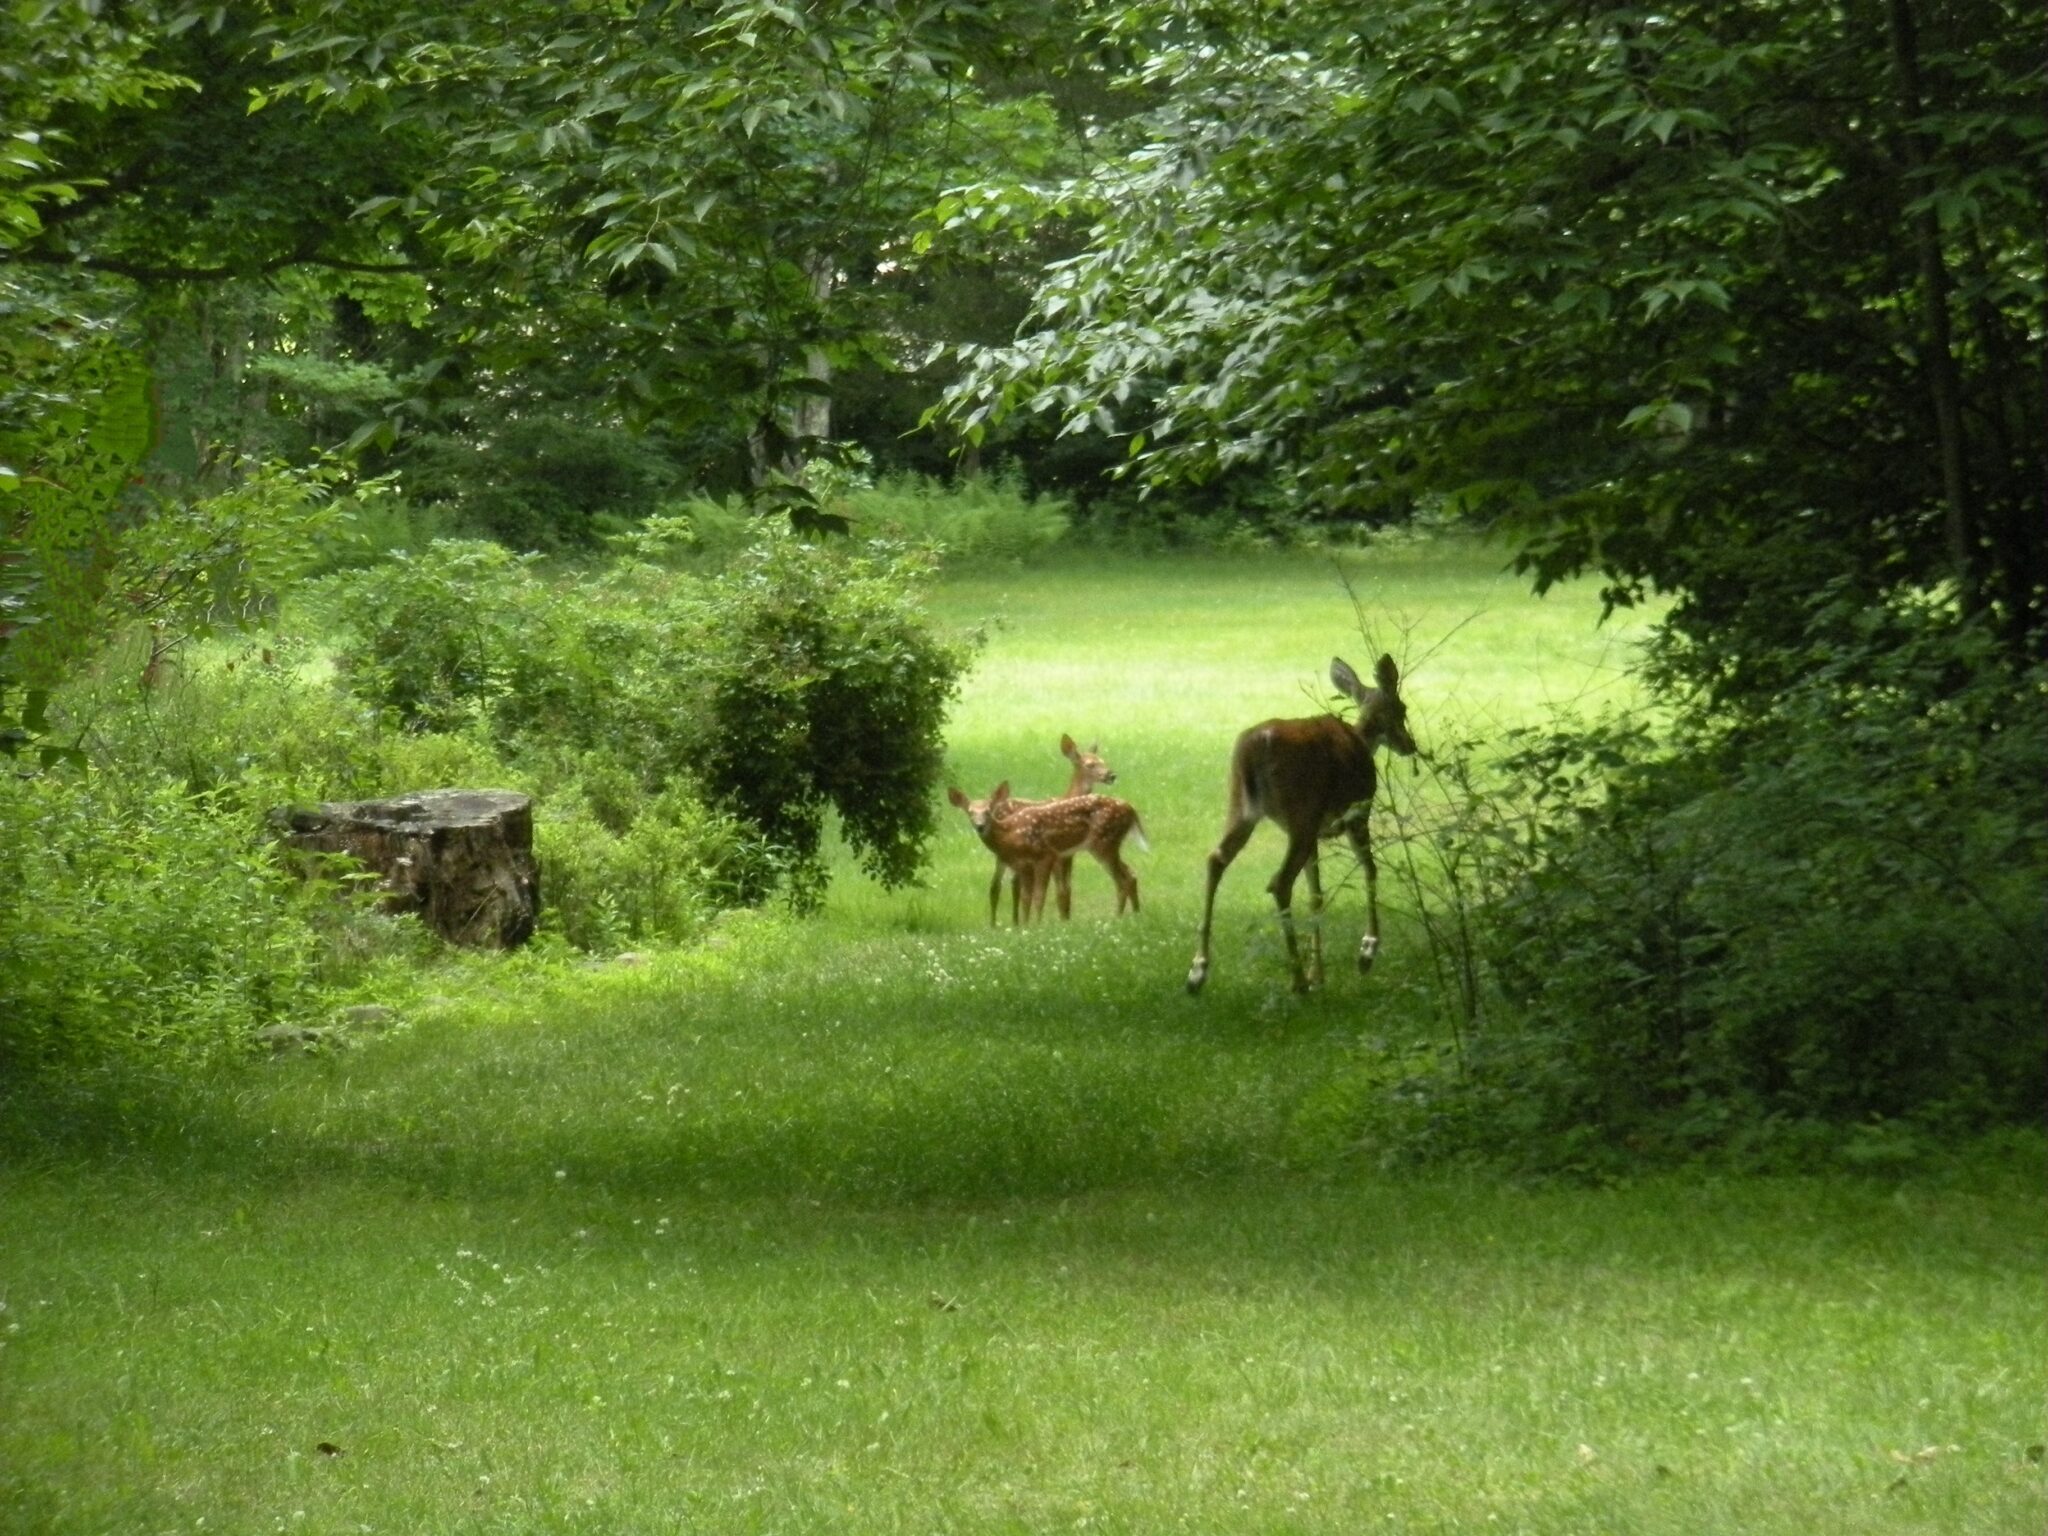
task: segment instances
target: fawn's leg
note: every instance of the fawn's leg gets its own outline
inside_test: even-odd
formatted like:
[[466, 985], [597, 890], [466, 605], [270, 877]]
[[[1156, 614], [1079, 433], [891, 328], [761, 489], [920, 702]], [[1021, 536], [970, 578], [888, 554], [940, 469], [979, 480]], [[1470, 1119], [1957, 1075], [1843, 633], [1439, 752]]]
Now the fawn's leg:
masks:
[[1133, 912], [1138, 911], [1138, 885], [1135, 875], [1121, 859], [1119, 850], [1116, 846], [1094, 845], [1088, 850], [1111, 876], [1117, 892], [1116, 916], [1122, 916], [1127, 902]]
[[[997, 924], [1000, 896], [1007, 870], [1002, 862], [998, 859], [989, 892], [990, 921], [992, 926]], [[1014, 898], [1013, 894], [1013, 922], [1015, 921]]]
[[1057, 906], [1061, 920], [1069, 920], [1071, 916], [1071, 893], [1073, 858], [1069, 855], [1061, 858], [1056, 866], [1055, 877], [1057, 884]]
[[1048, 888], [1052, 882], [1053, 870], [1051, 863], [1028, 865], [1028, 884], [1025, 897], [1027, 923], [1041, 921]]

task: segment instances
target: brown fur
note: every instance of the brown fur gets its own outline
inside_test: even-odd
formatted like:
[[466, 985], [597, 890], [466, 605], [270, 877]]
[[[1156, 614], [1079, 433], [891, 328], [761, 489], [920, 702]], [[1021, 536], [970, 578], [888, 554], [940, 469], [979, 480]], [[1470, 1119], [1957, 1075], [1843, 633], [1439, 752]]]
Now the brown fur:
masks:
[[1311, 929], [1309, 967], [1303, 970], [1292, 919], [1291, 900], [1295, 878], [1307, 873], [1313, 917], [1319, 918], [1322, 904], [1318, 840], [1341, 827], [1350, 839], [1366, 877], [1369, 926], [1358, 951], [1361, 971], [1370, 967], [1378, 946], [1376, 871], [1369, 838], [1369, 815], [1378, 784], [1374, 756], [1382, 743], [1406, 755], [1416, 751], [1398, 689], [1399, 675], [1391, 656], [1382, 655], [1376, 669], [1377, 688], [1366, 688], [1342, 659], [1332, 660], [1331, 681], [1360, 706], [1356, 724], [1334, 716], [1267, 720], [1239, 734], [1232, 753], [1225, 829], [1209, 859], [1204, 911], [1197, 952], [1188, 975], [1189, 991], [1198, 991], [1207, 979], [1215, 894], [1224, 873], [1262, 820], [1275, 821], [1289, 840], [1281, 867], [1269, 884], [1281, 921], [1296, 990], [1305, 991], [1322, 980], [1320, 922]]

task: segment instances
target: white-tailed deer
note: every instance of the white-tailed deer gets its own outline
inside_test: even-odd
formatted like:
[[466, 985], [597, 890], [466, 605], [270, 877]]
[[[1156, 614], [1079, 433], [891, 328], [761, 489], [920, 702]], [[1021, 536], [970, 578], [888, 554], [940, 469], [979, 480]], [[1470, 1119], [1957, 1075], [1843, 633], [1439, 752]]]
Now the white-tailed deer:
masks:
[[[1074, 798], [1092, 794], [1098, 785], [1115, 783], [1117, 776], [1100, 755], [1098, 742], [1082, 752], [1070, 735], [1063, 734], [1059, 748], [1072, 766], [1070, 779], [1060, 798]], [[1059, 860], [1053, 874], [1059, 914], [1063, 920], [1071, 919], [1071, 881], [1073, 857], [1070, 853]], [[998, 859], [990, 889], [991, 925], [997, 921], [1000, 893], [1007, 867]], [[1013, 924], [1017, 921], [1022, 885], [1012, 879]], [[1051, 802], [1010, 799], [1009, 805], [1020, 810]]]
[[1006, 780], [985, 800], [971, 801], [956, 786], [948, 789], [948, 800], [966, 814], [977, 834], [998, 860], [999, 872], [1009, 870], [1018, 882], [1022, 912], [1013, 911], [1013, 920], [1026, 923], [1041, 916], [1046, 890], [1054, 879], [1060, 861], [1084, 850], [1105, 866], [1117, 886], [1119, 917], [1127, 904], [1135, 912], [1140, 908], [1137, 878], [1120, 857], [1124, 839], [1135, 834], [1140, 847], [1148, 847], [1136, 810], [1127, 803], [1110, 797], [1080, 796], [1027, 805], [1011, 800]]
[[1349, 837], [1365, 876], [1368, 922], [1357, 953], [1361, 974], [1371, 968], [1379, 943], [1375, 864], [1370, 844], [1369, 817], [1377, 785], [1375, 754], [1382, 743], [1405, 756], [1417, 751], [1398, 690], [1399, 672], [1391, 655], [1382, 655], [1376, 666], [1376, 687], [1366, 687], [1343, 659], [1332, 660], [1331, 682], [1356, 702], [1360, 712], [1355, 726], [1336, 716], [1269, 720], [1244, 731], [1235, 742], [1230, 771], [1227, 819], [1220, 842], [1208, 859], [1205, 905], [1198, 946], [1187, 980], [1189, 992], [1198, 992], [1208, 975], [1214, 900], [1221, 878], [1262, 819], [1271, 819], [1287, 831], [1288, 845], [1283, 863], [1268, 886], [1277, 905], [1296, 991], [1306, 991], [1322, 981], [1320, 921], [1311, 924], [1309, 968], [1304, 972], [1290, 909], [1296, 875], [1307, 872], [1313, 918], [1319, 919], [1322, 903], [1318, 850], [1319, 838], [1342, 827]]

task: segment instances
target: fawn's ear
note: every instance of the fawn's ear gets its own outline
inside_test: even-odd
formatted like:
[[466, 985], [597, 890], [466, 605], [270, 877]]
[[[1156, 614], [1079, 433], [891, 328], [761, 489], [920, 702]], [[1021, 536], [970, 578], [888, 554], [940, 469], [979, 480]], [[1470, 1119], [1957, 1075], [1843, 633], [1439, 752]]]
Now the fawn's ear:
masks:
[[1063, 755], [1071, 760], [1077, 756], [1078, 750], [1076, 743], [1070, 734], [1063, 734], [1060, 743], [1060, 749]]
[[989, 802], [992, 807], [1008, 800], [1010, 796], [1010, 787], [1008, 781], [1003, 781], [992, 791]]
[[1340, 658], [1332, 658], [1330, 677], [1333, 684], [1339, 691], [1356, 700], [1363, 702], [1364, 686], [1348, 663]]
[[1376, 665], [1376, 680], [1382, 692], [1392, 694], [1398, 690], [1399, 672], [1392, 655], [1383, 653]]
[[948, 801], [955, 806], [964, 810], [968, 807], [969, 801], [965, 794], [957, 787], [949, 786], [947, 792]]

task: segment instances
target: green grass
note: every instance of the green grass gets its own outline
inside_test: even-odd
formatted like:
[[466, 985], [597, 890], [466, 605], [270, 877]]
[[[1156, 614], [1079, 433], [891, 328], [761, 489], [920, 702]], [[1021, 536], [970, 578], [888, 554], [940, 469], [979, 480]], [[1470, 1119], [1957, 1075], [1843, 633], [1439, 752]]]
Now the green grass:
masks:
[[[145, 1093], [130, 1085], [5, 1110], [0, 1149], [0, 1529], [43, 1532], [1030, 1531], [2014, 1532], [2040, 1530], [2044, 1224], [2037, 1147], [1881, 1178], [1661, 1176], [1607, 1191], [1378, 1174], [1331, 1131], [1328, 1096], [1366, 1040], [1412, 1035], [1423, 971], [1396, 913], [1381, 969], [1302, 1001], [1287, 993], [1262, 889], [1279, 847], [1265, 832], [1227, 883], [1209, 992], [1180, 990], [1231, 736], [1252, 721], [1311, 708], [1331, 653], [1367, 659], [1328, 564], [1279, 557], [1240, 562], [1092, 560], [956, 575], [933, 598], [948, 622], [1004, 616], [957, 712], [953, 768], [967, 788], [1058, 789], [1060, 731], [1100, 741], [1151, 832], [1142, 916], [1114, 923], [1107, 878], [1078, 869], [1075, 922], [1022, 932], [986, 926], [987, 856], [950, 811], [928, 890], [886, 896], [843, 870], [821, 921], [738, 916], [703, 951], [614, 966], [473, 959], [426, 979], [401, 1031], [353, 1051]], [[1419, 734], [1528, 719], [1549, 698], [1628, 698], [1616, 671], [1627, 635], [1597, 631], [1586, 591], [1530, 601], [1484, 551], [1442, 548], [1360, 559], [1359, 590], [1389, 649], [1416, 657], [1471, 618], [1408, 682]], [[1360, 914], [1349, 891], [1331, 916], [1341, 951]]]
[[[1056, 747], [1063, 731], [1100, 747], [1120, 778], [1113, 791], [1137, 804], [1155, 853], [1135, 857], [1149, 910], [1191, 950], [1205, 857], [1221, 826], [1228, 759], [1237, 732], [1267, 717], [1316, 713], [1330, 705], [1329, 660], [1342, 655], [1367, 675], [1379, 650], [1391, 652], [1405, 665], [1403, 688], [1421, 744], [1532, 723], [1553, 706], [1593, 711], [1626, 705], [1633, 696], [1626, 671], [1642, 633], [1641, 624], [1598, 625], [1598, 598], [1585, 586], [1536, 600], [1491, 546], [1464, 542], [1397, 546], [1383, 552], [1182, 558], [1151, 564], [1100, 556], [952, 574], [932, 604], [936, 619], [962, 627], [985, 625], [991, 638], [956, 709], [949, 774], [975, 797], [1007, 778], [1022, 796], [1058, 794], [1068, 770]], [[834, 909], [856, 923], [952, 925], [973, 882], [969, 869], [990, 867], [962, 817], [948, 807], [933, 877], [934, 898], [884, 896], [841, 882]], [[1223, 906], [1244, 921], [1271, 911], [1263, 887], [1280, 857], [1278, 833], [1259, 833], [1224, 887]], [[1096, 912], [1108, 880], [1091, 870], [1079, 878], [1077, 902]], [[1219, 975], [1241, 963], [1228, 948], [1218, 951]], [[1392, 769], [1396, 794], [1409, 769]]]

